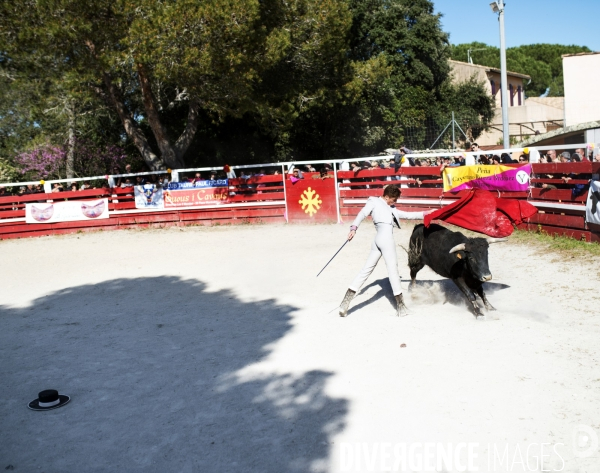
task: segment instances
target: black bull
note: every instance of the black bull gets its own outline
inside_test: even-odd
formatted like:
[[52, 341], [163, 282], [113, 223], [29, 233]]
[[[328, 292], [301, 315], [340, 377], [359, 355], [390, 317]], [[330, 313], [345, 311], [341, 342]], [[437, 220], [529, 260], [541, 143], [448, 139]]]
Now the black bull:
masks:
[[426, 265], [441, 276], [451, 279], [463, 293], [471, 304], [476, 317], [483, 316], [476, 300], [476, 293], [480, 296], [487, 310], [495, 310], [487, 299], [483, 289], [483, 284], [491, 280], [492, 276], [488, 263], [488, 250], [489, 244], [506, 240], [489, 240], [485, 238], [469, 238], [459, 232], [454, 232], [434, 223], [427, 229], [422, 223], [414, 227], [410, 240], [408, 254], [411, 282], [411, 287], [414, 286], [417, 273]]

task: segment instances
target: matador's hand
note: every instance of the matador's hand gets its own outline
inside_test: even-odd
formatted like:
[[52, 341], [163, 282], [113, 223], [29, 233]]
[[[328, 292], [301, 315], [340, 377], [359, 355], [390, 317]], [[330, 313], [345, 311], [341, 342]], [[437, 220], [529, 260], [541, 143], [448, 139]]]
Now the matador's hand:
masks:
[[356, 231], [355, 230], [351, 230], [348, 235], [348, 241], [352, 240], [356, 233]]

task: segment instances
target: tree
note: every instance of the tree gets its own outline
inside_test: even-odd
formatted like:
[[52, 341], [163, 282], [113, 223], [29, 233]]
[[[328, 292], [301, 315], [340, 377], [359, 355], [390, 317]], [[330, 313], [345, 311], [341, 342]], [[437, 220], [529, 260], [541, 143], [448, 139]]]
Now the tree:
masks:
[[[200, 109], [205, 110], [218, 120], [230, 115], [240, 116], [248, 112], [285, 118], [290, 115], [289, 107], [281, 107], [294, 95], [298, 101], [307, 99], [334, 75], [341, 60], [349, 16], [343, 0], [280, 2], [273, 0], [218, 0], [207, 2], [184, 0], [176, 2], [91, 0], [87, 2], [72, 0], [27, 0], [21, 4], [3, 5], [3, 25], [8, 29], [10, 40], [3, 41], [2, 48], [9, 58], [14, 54], [38, 59], [52, 57], [51, 65], [58, 75], [68, 73], [102, 97], [118, 115], [125, 131], [151, 169], [183, 167], [185, 155], [197, 131]], [[260, 85], [275, 69], [280, 77], [291, 79], [284, 94], [274, 94]], [[187, 110], [185, 123], [166, 123], [164, 117], [183, 109]], [[44, 66], [34, 61], [27, 65], [32, 68]]]
[[433, 121], [449, 120], [452, 110], [464, 114], [471, 134], [476, 135], [489, 125], [493, 116], [493, 106], [482, 85], [474, 83], [457, 86], [450, 84], [448, 59], [450, 54], [447, 34], [441, 30], [440, 15], [434, 14], [433, 4], [426, 0], [351, 0], [352, 23], [348, 53], [352, 73], [342, 88], [330, 91], [303, 111], [286, 137], [288, 146], [295, 151], [298, 158], [312, 157], [321, 159], [369, 155], [390, 147], [398, 147], [403, 143], [422, 148], [432, 144], [425, 139], [426, 132], [413, 139], [407, 133], [417, 128], [423, 130]]

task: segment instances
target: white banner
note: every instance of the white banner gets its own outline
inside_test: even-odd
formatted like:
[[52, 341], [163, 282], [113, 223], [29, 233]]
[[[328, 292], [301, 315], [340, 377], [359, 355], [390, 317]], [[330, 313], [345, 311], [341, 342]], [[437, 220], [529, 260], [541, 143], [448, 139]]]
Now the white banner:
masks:
[[164, 208], [163, 188], [158, 188], [153, 184], [143, 185], [135, 186], [134, 190], [135, 198], [135, 204], [137, 209], [144, 209], [148, 208], [155, 209], [160, 209]]
[[89, 201], [69, 201], [50, 203], [36, 203], [26, 204], [26, 223], [32, 223], [36, 224], [86, 220], [95, 220], [109, 218], [108, 205], [108, 198]]
[[591, 181], [588, 196], [586, 207], [586, 221], [590, 223], [600, 225], [600, 181]]

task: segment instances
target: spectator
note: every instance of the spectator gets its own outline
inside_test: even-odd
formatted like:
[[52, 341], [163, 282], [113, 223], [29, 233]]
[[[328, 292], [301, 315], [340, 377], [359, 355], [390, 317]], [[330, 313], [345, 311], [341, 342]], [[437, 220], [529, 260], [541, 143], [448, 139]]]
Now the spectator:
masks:
[[[58, 192], [62, 192], [63, 190], [63, 188], [61, 184], [59, 183], [54, 183], [53, 185], [52, 192], [54, 193]], [[27, 192], [28, 194], [33, 192]], [[32, 186], [27, 186], [30, 187]]]
[[[199, 182], [203, 180], [200, 172], [196, 172], [193, 178], [189, 179], [188, 183], [189, 182], [194, 183]], [[137, 180], [140, 176], [137, 176], [136, 179]]]
[[350, 163], [351, 170], [356, 173], [360, 171], [361, 169], [356, 162], [351, 162], [353, 163]]
[[548, 150], [546, 153], [547, 162], [549, 163], [556, 162], [557, 160], [556, 151], [554, 150]]
[[133, 184], [130, 178], [128, 176], [120, 185], [121, 188], [132, 187], [133, 187]]
[[527, 155], [523, 154], [521, 154], [518, 159], [519, 163], [525, 164], [529, 162]]
[[4, 186], [0, 186], [0, 197], [6, 197], [11, 195], [12, 194], [8, 192]]
[[[478, 144], [477, 143], [473, 143], [471, 146], [470, 151], [474, 153], [476, 153], [481, 152], [481, 151]], [[473, 156], [476, 163], [477, 163], [484, 164], [482, 163], [481, 162], [481, 158], [485, 156], [483, 155], [474, 154]]]
[[502, 153], [501, 158], [501, 163], [503, 164], [507, 164], [514, 163], [514, 160], [510, 157], [508, 153]]
[[571, 155], [571, 162], [581, 162], [581, 156], [577, 153], [573, 153], [575, 154]]
[[146, 182], [146, 180], [141, 176], [136, 176], [135, 179], [135, 185], [140, 186], [144, 185]]
[[562, 163], [566, 163], [570, 162], [570, 160], [571, 156], [569, 152], [565, 151], [566, 152], [561, 153], [560, 158], [560, 162]]
[[492, 159], [492, 163], [490, 164], [496, 165], [500, 164], [501, 160], [500, 156], [496, 155], [493, 155]]
[[304, 177], [303, 175], [298, 168], [294, 168], [296, 169], [293, 169], [291, 178], [292, 182], [295, 182], [299, 180], [304, 179]]
[[333, 178], [333, 176], [329, 174], [326, 168], [322, 168], [319, 172], [319, 175], [316, 175], [316, 174], [312, 176], [312, 179], [320, 179], [325, 180], [323, 179]]
[[79, 190], [77, 188], [77, 183], [75, 182], [71, 183], [70, 186], [69, 191], [75, 191]]
[[583, 161], [589, 161], [588, 157], [587, 159], [587, 154], [585, 149], [581, 148], [579, 148], [575, 150], [575, 153], [578, 154], [582, 162]]

